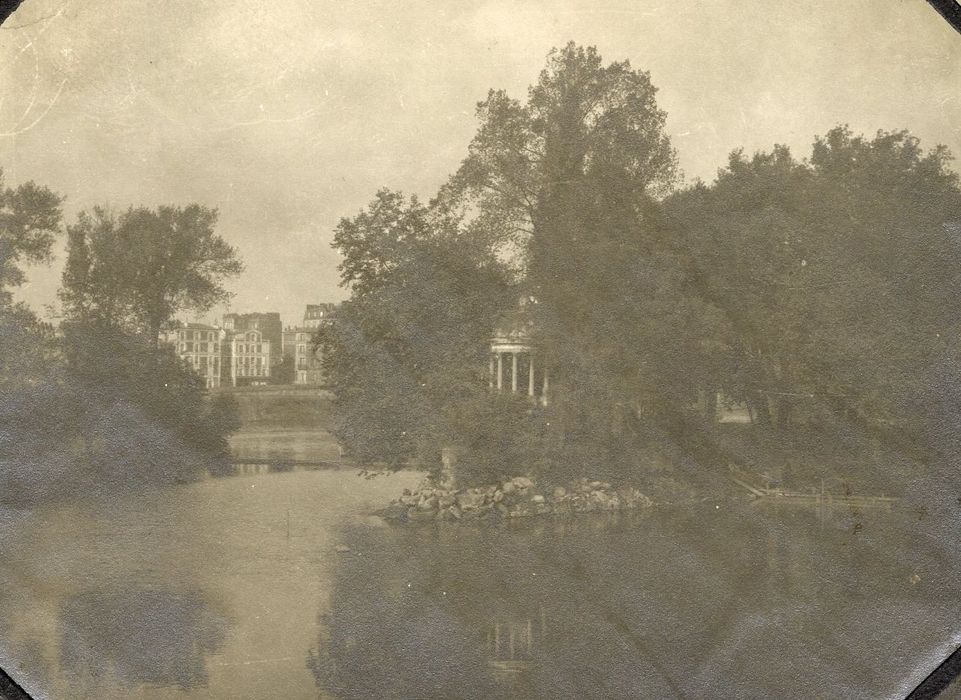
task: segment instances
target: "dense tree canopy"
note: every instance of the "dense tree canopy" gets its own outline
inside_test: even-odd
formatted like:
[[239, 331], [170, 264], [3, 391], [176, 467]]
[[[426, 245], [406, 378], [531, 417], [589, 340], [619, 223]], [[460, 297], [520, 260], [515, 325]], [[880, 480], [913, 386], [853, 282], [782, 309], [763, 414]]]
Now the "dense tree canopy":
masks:
[[[897, 434], [923, 443], [961, 414], [961, 390], [956, 371], [961, 335], [961, 189], [943, 147], [925, 153], [911, 134], [896, 130], [865, 139], [840, 126], [816, 140], [809, 159], [799, 161], [783, 146], [749, 156], [737, 150], [714, 182], [677, 189], [677, 162], [649, 75], [621, 61], [605, 65], [595, 50], [570, 44], [554, 52], [524, 102], [494, 90], [478, 106], [479, 127], [462, 165], [427, 206], [383, 190], [365, 212], [340, 222], [334, 243], [344, 256], [341, 276], [353, 293], [330, 345], [330, 369], [345, 417], [341, 435], [361, 456], [402, 462], [451, 445], [471, 453], [477, 474], [552, 468], [566, 475], [631, 475], [653, 447], [669, 445], [712, 466], [736, 457], [715, 425], [718, 403], [747, 405], [757, 436], [771, 434], [802, 452], [821, 442], [847, 445], [848, 456]], [[484, 391], [484, 356], [496, 316], [519, 296], [533, 296], [533, 342], [541, 364], [551, 368], [551, 407], [518, 404]]]
[[68, 257], [60, 295], [68, 315], [58, 330], [37, 318], [25, 305], [11, 303], [9, 287], [24, 282], [23, 263], [48, 261], [61, 220], [60, 197], [31, 182], [14, 188], [0, 188], [0, 389], [0, 498], [18, 503], [75, 492], [192, 478], [212, 457], [220, 465], [227, 456], [226, 435], [237, 429], [236, 410], [227, 399], [206, 397], [202, 381], [169, 348], [157, 347], [158, 328], [179, 308], [206, 308], [224, 295], [222, 278], [241, 269], [233, 250], [211, 231], [216, 214], [201, 207], [133, 209], [116, 219], [100, 208], [80, 215], [77, 224], [68, 228]]
[[457, 220], [395, 192], [381, 191], [364, 212], [339, 223], [334, 242], [343, 253], [342, 282], [353, 289], [353, 296], [339, 310], [335, 324], [326, 330], [326, 368], [336, 393], [340, 421], [337, 435], [356, 457], [395, 464], [420, 457], [432, 467], [438, 464], [440, 447], [453, 438], [449, 424], [453, 412], [486, 385], [486, 345], [495, 316], [513, 297], [507, 275], [490, 250], [466, 240]]
[[179, 311], [203, 312], [230, 298], [223, 281], [244, 269], [235, 249], [214, 232], [217, 211], [194, 204], [185, 207], [163, 206], [153, 210], [142, 207], [129, 209], [118, 216], [101, 207], [80, 214], [76, 223], [68, 229], [68, 258], [63, 279], [62, 300], [69, 317], [96, 318], [143, 334], [156, 343], [163, 326]]
[[689, 275], [670, 244], [670, 235], [656, 199], [670, 191], [677, 178], [676, 156], [664, 128], [666, 114], [657, 106], [650, 76], [622, 61], [605, 65], [595, 49], [569, 45], [550, 54], [547, 66], [523, 103], [495, 90], [478, 107], [480, 125], [465, 162], [440, 195], [476, 212], [474, 226], [497, 232], [494, 241], [510, 241], [523, 263], [527, 288], [537, 299], [536, 342], [552, 371], [557, 389], [553, 425], [563, 442], [581, 445], [568, 456], [570, 461], [610, 464], [626, 440], [642, 440], [642, 425], [657, 407], [661, 418], [690, 403], [712, 358], [706, 356], [722, 318], [716, 310], [691, 293]]
[[22, 263], [35, 263], [49, 261], [51, 253], [51, 248], [62, 221], [62, 198], [48, 189], [31, 182], [20, 184], [15, 188], [5, 187], [2, 168], [0, 169], [0, 302], [9, 303], [10, 299], [9, 287], [20, 286], [25, 280]]
[[955, 356], [961, 327], [956, 310], [961, 293], [961, 192], [943, 149], [922, 153], [917, 140], [905, 132], [880, 132], [873, 140], [858, 136], [840, 126], [815, 142], [810, 160], [798, 163], [784, 147], [748, 158], [736, 152], [711, 188], [699, 186], [673, 197], [668, 208], [681, 223], [702, 293], [724, 309], [737, 331], [736, 372], [725, 377], [725, 391], [752, 402], [761, 423], [773, 419], [784, 428], [794, 416], [822, 413], [902, 423], [949, 409], [938, 397], [957, 396], [957, 382], [949, 368]]

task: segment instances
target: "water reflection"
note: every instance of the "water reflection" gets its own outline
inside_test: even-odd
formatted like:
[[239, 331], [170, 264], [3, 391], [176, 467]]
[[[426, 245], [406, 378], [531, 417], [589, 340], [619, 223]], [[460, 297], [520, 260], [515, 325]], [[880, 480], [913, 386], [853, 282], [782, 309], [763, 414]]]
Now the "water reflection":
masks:
[[111, 674], [128, 687], [144, 684], [170, 686], [175, 685], [183, 689], [205, 685], [207, 681], [206, 658], [223, 647], [228, 626], [224, 617], [212, 611], [197, 591], [176, 592], [143, 589], [116, 591], [89, 591], [75, 595], [62, 602], [59, 611], [60, 662], [63, 669], [77, 678], [98, 678]]
[[897, 518], [838, 510], [829, 518], [822, 512], [740, 506], [733, 510], [726, 505], [617, 517], [592, 517], [507, 527], [441, 526], [349, 529], [343, 536], [351, 548], [335, 574], [329, 613], [321, 620], [318, 646], [309, 653], [308, 663], [322, 689], [338, 698], [615, 698], [732, 695], [752, 697], [816, 696], [829, 686], [845, 697], [878, 697], [891, 694], [912, 666], [878, 668], [877, 660], [896, 655], [906, 644], [918, 649], [938, 647], [938, 636], [910, 619], [919, 613], [951, 623], [959, 590], [956, 578], [941, 587], [933, 583], [940, 555]]

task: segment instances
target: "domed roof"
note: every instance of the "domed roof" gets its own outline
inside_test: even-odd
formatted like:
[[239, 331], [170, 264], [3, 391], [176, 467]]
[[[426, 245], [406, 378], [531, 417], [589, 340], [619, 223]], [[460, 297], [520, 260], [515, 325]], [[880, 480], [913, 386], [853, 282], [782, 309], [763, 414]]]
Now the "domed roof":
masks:
[[519, 301], [518, 305], [514, 308], [501, 314], [495, 324], [493, 336], [491, 340], [492, 346], [501, 345], [510, 345], [527, 346], [532, 336], [533, 326], [533, 320], [532, 307], [537, 303], [533, 296], [524, 296]]

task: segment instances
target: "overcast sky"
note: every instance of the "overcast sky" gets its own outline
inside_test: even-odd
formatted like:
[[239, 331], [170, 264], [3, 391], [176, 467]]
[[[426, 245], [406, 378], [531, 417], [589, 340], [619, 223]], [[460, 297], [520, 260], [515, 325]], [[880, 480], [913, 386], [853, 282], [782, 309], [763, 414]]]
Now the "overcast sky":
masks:
[[[458, 164], [475, 129], [474, 108], [490, 87], [504, 88], [519, 98], [536, 78], [550, 48], [571, 40], [597, 46], [606, 61], [627, 59], [651, 74], [686, 176], [711, 180], [732, 148], [763, 149], [785, 142], [799, 155], [807, 154], [814, 136], [843, 121], [859, 132], [908, 127], [928, 148], [943, 142], [961, 157], [961, 38], [922, 0], [710, 0], [431, 1], [361, 0], [26, 0], [0, 29], [0, 162], [9, 185], [32, 179], [67, 195], [67, 216], [90, 206], [201, 202], [221, 210], [219, 232], [242, 251], [248, 270], [234, 284], [234, 311], [278, 310], [287, 324], [298, 321], [305, 303], [340, 300], [331, 231], [340, 217], [356, 213], [383, 185], [429, 197]], [[19, 296], [38, 310], [54, 300], [64, 254], [48, 268], [34, 268]]]

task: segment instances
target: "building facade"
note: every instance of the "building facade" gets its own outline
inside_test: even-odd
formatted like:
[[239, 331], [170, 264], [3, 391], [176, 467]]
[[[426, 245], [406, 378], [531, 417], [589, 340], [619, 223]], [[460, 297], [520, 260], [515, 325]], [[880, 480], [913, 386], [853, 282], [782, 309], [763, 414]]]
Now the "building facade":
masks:
[[284, 344], [283, 351], [285, 356], [292, 366], [292, 380], [294, 384], [309, 385], [323, 385], [326, 381], [322, 365], [322, 351], [314, 346], [315, 330], [304, 327], [286, 329], [283, 334]]
[[224, 332], [216, 327], [197, 323], [190, 323], [170, 330], [166, 335], [167, 342], [173, 347], [174, 351], [182, 360], [186, 361], [205, 382], [206, 388], [216, 388], [221, 386], [223, 371], [222, 367]]
[[332, 320], [336, 311], [336, 304], [330, 303], [325, 303], [321, 304], [312, 304], [306, 305], [302, 327], [308, 329], [315, 330], [321, 327], [324, 323]]
[[275, 367], [283, 361], [283, 355], [281, 354], [283, 326], [279, 312], [257, 312], [244, 314], [230, 313], [223, 316], [223, 328], [229, 335], [251, 331], [256, 331], [261, 334], [263, 342], [269, 342], [272, 351], [270, 359], [271, 367]]
[[232, 386], [266, 383], [271, 379], [271, 343], [260, 330], [245, 330], [227, 333], [227, 351], [225, 359], [228, 371], [229, 380]]
[[547, 368], [539, 358], [531, 340], [533, 325], [531, 314], [531, 306], [537, 302], [531, 297], [526, 297], [521, 299], [516, 309], [504, 314], [499, 318], [490, 341], [489, 380], [490, 387], [498, 392], [507, 391], [526, 394], [533, 402], [546, 406], [549, 400], [550, 388], [550, 376]]

